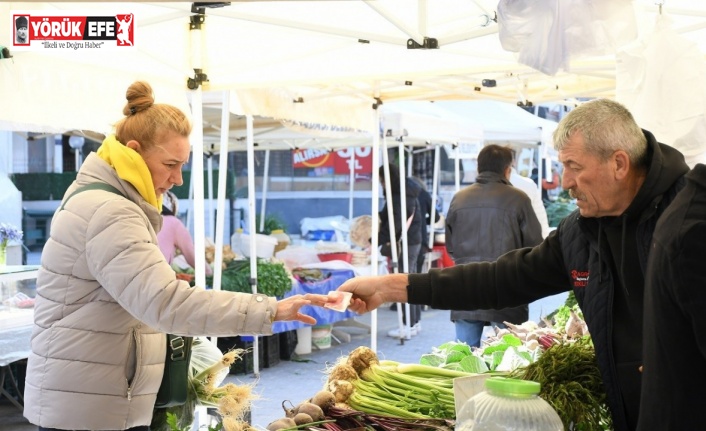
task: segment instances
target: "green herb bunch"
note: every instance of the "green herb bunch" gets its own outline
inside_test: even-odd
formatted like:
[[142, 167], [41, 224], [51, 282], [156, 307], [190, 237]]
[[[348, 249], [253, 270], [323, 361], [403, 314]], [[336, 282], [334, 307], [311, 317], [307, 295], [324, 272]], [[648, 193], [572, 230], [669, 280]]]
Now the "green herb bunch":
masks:
[[606, 401], [606, 395], [601, 375], [596, 362], [594, 348], [589, 336], [572, 342], [564, 342], [550, 347], [537, 360], [526, 367], [512, 371], [511, 377], [535, 381], [541, 384], [540, 396], [544, 399], [557, 411], [566, 429], [585, 431], [603, 431], [612, 429], [612, 422]]
[[[292, 288], [292, 282], [285, 268], [283, 263], [270, 262], [262, 259], [258, 259], [257, 266], [257, 288], [258, 292], [269, 296], [281, 297]], [[250, 264], [249, 260], [234, 260], [228, 263], [222, 274], [221, 285], [221, 290], [246, 293], [252, 293], [252, 289], [250, 283]], [[213, 285], [213, 279], [209, 276], [207, 279], [207, 284]]]
[[[281, 218], [277, 215], [266, 215], [265, 217], [263, 230], [258, 232], [267, 235], [271, 234], [274, 230], [281, 230], [286, 233], [288, 229], [286, 222]], [[256, 218], [256, 228], [260, 230], [260, 222], [261, 215], [257, 213]]]
[[544, 201], [548, 219], [548, 223], [550, 227], [557, 227], [563, 218], [572, 213], [577, 207], [574, 200], [569, 195], [565, 189], [559, 195], [556, 200], [549, 202]]
[[548, 315], [546, 318], [552, 320], [554, 328], [565, 328], [566, 324], [570, 317], [570, 311], [572, 310], [577, 313], [578, 316], [583, 319], [583, 314], [577, 302], [574, 292], [570, 291], [564, 304], [556, 310]]

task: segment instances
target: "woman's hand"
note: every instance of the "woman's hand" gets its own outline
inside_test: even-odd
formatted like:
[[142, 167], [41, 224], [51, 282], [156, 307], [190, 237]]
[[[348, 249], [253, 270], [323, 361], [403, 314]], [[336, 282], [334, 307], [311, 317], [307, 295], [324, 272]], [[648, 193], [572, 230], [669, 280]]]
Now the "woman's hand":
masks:
[[305, 295], [295, 295], [282, 299], [277, 302], [277, 310], [274, 321], [300, 321], [304, 323], [312, 325], [316, 324], [316, 319], [300, 312], [301, 307], [307, 305], [323, 306], [327, 300], [327, 295], [307, 294]]

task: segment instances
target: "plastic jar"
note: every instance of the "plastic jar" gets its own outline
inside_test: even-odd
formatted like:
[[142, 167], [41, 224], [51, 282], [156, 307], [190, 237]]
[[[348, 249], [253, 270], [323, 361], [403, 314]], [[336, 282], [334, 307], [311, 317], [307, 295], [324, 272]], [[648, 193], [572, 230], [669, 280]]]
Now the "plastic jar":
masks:
[[541, 387], [538, 382], [497, 377], [490, 377], [485, 382], [485, 391], [474, 396], [464, 403], [456, 419], [455, 431], [564, 431], [563, 422], [551, 405], [538, 396]]

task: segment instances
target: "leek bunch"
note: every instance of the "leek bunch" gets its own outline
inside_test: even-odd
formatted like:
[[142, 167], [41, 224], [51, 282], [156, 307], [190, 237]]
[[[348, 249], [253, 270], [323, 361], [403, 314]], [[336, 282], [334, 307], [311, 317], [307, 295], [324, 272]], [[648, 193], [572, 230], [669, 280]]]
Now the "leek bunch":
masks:
[[[195, 337], [191, 352], [189, 390], [187, 400], [184, 405], [163, 409], [155, 409], [150, 430], [155, 431], [168, 431], [190, 427], [194, 419], [194, 412], [197, 405], [217, 408], [222, 419], [223, 429], [227, 431], [242, 431], [250, 428], [243, 420], [245, 414], [249, 411], [251, 402], [254, 397], [251, 385], [237, 385], [230, 383], [220, 386], [228, 374], [230, 366], [245, 352], [241, 349], [236, 349], [223, 354], [214, 344], [204, 337]], [[167, 420], [167, 416], [172, 416], [176, 418], [170, 425]]]
[[407, 419], [455, 419], [455, 408], [453, 388], [453, 379], [457, 377], [465, 377], [473, 374], [471, 373], [418, 364], [406, 364], [390, 361], [379, 361], [376, 354], [368, 347], [357, 347], [348, 357], [343, 359], [330, 370], [326, 388], [334, 393], [337, 402], [346, 404], [356, 410], [367, 413]]

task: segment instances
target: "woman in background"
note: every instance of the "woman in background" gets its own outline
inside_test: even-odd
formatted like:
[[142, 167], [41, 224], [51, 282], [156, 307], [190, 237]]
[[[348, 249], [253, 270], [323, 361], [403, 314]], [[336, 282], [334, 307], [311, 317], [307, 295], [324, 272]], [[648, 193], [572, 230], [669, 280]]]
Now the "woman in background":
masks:
[[[190, 267], [195, 268], [195, 256], [193, 239], [190, 233], [186, 227], [178, 217], [178, 199], [173, 192], [167, 191], [164, 195], [161, 214], [163, 219], [163, 224], [162, 228], [157, 234], [157, 239], [159, 247], [169, 264], [172, 264], [179, 251], [183, 255], [186, 262]], [[206, 274], [209, 275], [213, 272], [210, 265], [206, 265]]]

